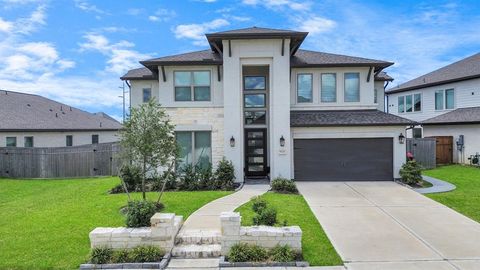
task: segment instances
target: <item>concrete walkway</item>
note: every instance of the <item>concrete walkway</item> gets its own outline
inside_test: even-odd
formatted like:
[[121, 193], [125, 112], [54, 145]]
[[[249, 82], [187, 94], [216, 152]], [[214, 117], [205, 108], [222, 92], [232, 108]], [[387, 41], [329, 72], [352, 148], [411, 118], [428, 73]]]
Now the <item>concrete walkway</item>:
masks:
[[189, 216], [182, 226], [180, 233], [184, 233], [187, 231], [210, 230], [215, 230], [220, 231], [220, 214], [223, 212], [232, 211], [244, 204], [254, 197], [262, 194], [268, 191], [270, 187], [269, 185], [244, 185], [242, 189], [232, 194], [213, 201], [205, 205]]
[[298, 187], [313, 211], [334, 246], [349, 270], [379, 269], [386, 270], [400, 269], [404, 270], [417, 269], [427, 270], [458, 269], [463, 270], [480, 269], [480, 224], [456, 212], [449, 208], [396, 183], [390, 182], [348, 182], [344, 183], [324, 182], [298, 182]]
[[433, 185], [432, 187], [424, 188], [414, 188], [413, 190], [422, 194], [437, 193], [447, 192], [456, 189], [456, 186], [452, 184], [432, 177], [426, 176], [423, 175], [422, 177], [425, 181], [429, 182]]

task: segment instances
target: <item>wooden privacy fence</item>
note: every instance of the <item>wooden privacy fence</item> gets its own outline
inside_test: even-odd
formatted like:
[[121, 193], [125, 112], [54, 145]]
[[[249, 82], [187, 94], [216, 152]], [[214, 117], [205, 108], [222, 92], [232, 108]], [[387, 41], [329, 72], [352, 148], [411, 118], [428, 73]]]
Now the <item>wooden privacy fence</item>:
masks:
[[0, 177], [25, 178], [48, 178], [71, 177], [82, 177], [95, 176], [116, 175], [120, 164], [120, 147], [118, 143], [104, 143], [69, 147], [27, 148], [5, 147], [0, 147]]
[[412, 153], [416, 161], [421, 164], [424, 168], [429, 169], [436, 167], [436, 138], [415, 138], [411, 139], [406, 139], [406, 151]]

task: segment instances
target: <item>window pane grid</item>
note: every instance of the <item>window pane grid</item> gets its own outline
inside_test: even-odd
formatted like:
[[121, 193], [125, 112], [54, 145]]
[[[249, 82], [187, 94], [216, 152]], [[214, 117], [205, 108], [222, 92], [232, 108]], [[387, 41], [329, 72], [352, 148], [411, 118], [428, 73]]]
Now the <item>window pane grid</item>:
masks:
[[321, 74], [321, 102], [336, 102], [336, 74], [332, 73], [327, 73], [325, 74]]
[[181, 171], [183, 169], [188, 165], [197, 166], [202, 169], [208, 168], [211, 164], [212, 157], [211, 138], [211, 132], [207, 131], [182, 131], [180, 132], [176, 132], [176, 140], [178, 145], [180, 149], [178, 158], [176, 162], [176, 169]]
[[400, 113], [404, 113], [404, 96], [399, 96], [398, 99], [398, 112]]
[[445, 108], [448, 109], [453, 109], [454, 107], [454, 90], [452, 89], [449, 89], [445, 90]]
[[175, 101], [211, 101], [211, 80], [210, 71], [174, 71], [174, 81]]
[[310, 103], [313, 101], [312, 96], [312, 74], [298, 74], [297, 77], [297, 102], [300, 103]]
[[435, 109], [438, 110], [443, 110], [444, 108], [444, 92], [443, 90], [439, 90], [435, 92]]
[[359, 73], [345, 73], [345, 79], [344, 77], [345, 83], [344, 82], [345, 88], [345, 99], [344, 97], [345, 102], [359, 102], [360, 100], [360, 89]]

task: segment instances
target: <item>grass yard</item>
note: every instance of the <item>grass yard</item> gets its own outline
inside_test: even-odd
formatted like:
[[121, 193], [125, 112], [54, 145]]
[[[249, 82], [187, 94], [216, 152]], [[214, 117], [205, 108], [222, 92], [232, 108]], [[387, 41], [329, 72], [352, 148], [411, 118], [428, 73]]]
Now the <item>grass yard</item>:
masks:
[[[96, 227], [124, 226], [124, 217], [119, 213], [119, 209], [126, 204], [127, 198], [125, 194], [108, 195], [107, 191], [121, 181], [115, 177], [100, 178], [52, 180], [20, 180], [0, 179], [0, 269], [78, 269], [79, 264], [84, 262], [89, 251], [89, 242], [88, 233]], [[231, 193], [219, 191], [202, 191], [200, 192], [167, 192], [161, 201], [166, 205], [164, 212], [173, 212], [186, 218], [197, 209], [206, 203]], [[156, 198], [157, 193], [149, 193], [148, 197], [152, 199]], [[135, 198], [140, 198], [142, 194], [134, 194]]]
[[461, 213], [479, 222], [480, 222], [480, 168], [457, 165], [452, 165], [450, 166], [445, 166], [430, 170], [423, 171], [423, 174], [449, 182], [456, 185], [456, 189], [450, 192], [433, 194], [427, 194], [427, 196]]
[[[289, 225], [296, 225], [300, 226], [303, 232], [302, 239], [302, 248], [304, 259], [309, 262], [311, 266], [319, 266], [342, 265], [343, 263], [341, 259], [330, 242], [325, 233], [304, 199], [302, 195], [281, 194], [269, 192], [261, 196], [265, 199], [269, 205], [275, 207], [277, 211], [277, 218], [279, 223], [283, 223], [285, 219]], [[251, 207], [252, 201], [243, 205], [235, 210], [240, 212], [242, 216], [242, 225], [247, 226], [252, 225], [252, 220], [254, 213]]]

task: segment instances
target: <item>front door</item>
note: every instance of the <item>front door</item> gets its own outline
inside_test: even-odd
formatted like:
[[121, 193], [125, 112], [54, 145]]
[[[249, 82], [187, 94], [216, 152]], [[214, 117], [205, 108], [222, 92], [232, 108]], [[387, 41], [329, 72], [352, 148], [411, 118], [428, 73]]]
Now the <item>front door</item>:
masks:
[[257, 128], [253, 129], [245, 129], [245, 175], [248, 177], [263, 177], [267, 176], [268, 172], [267, 163], [267, 133], [265, 128]]

